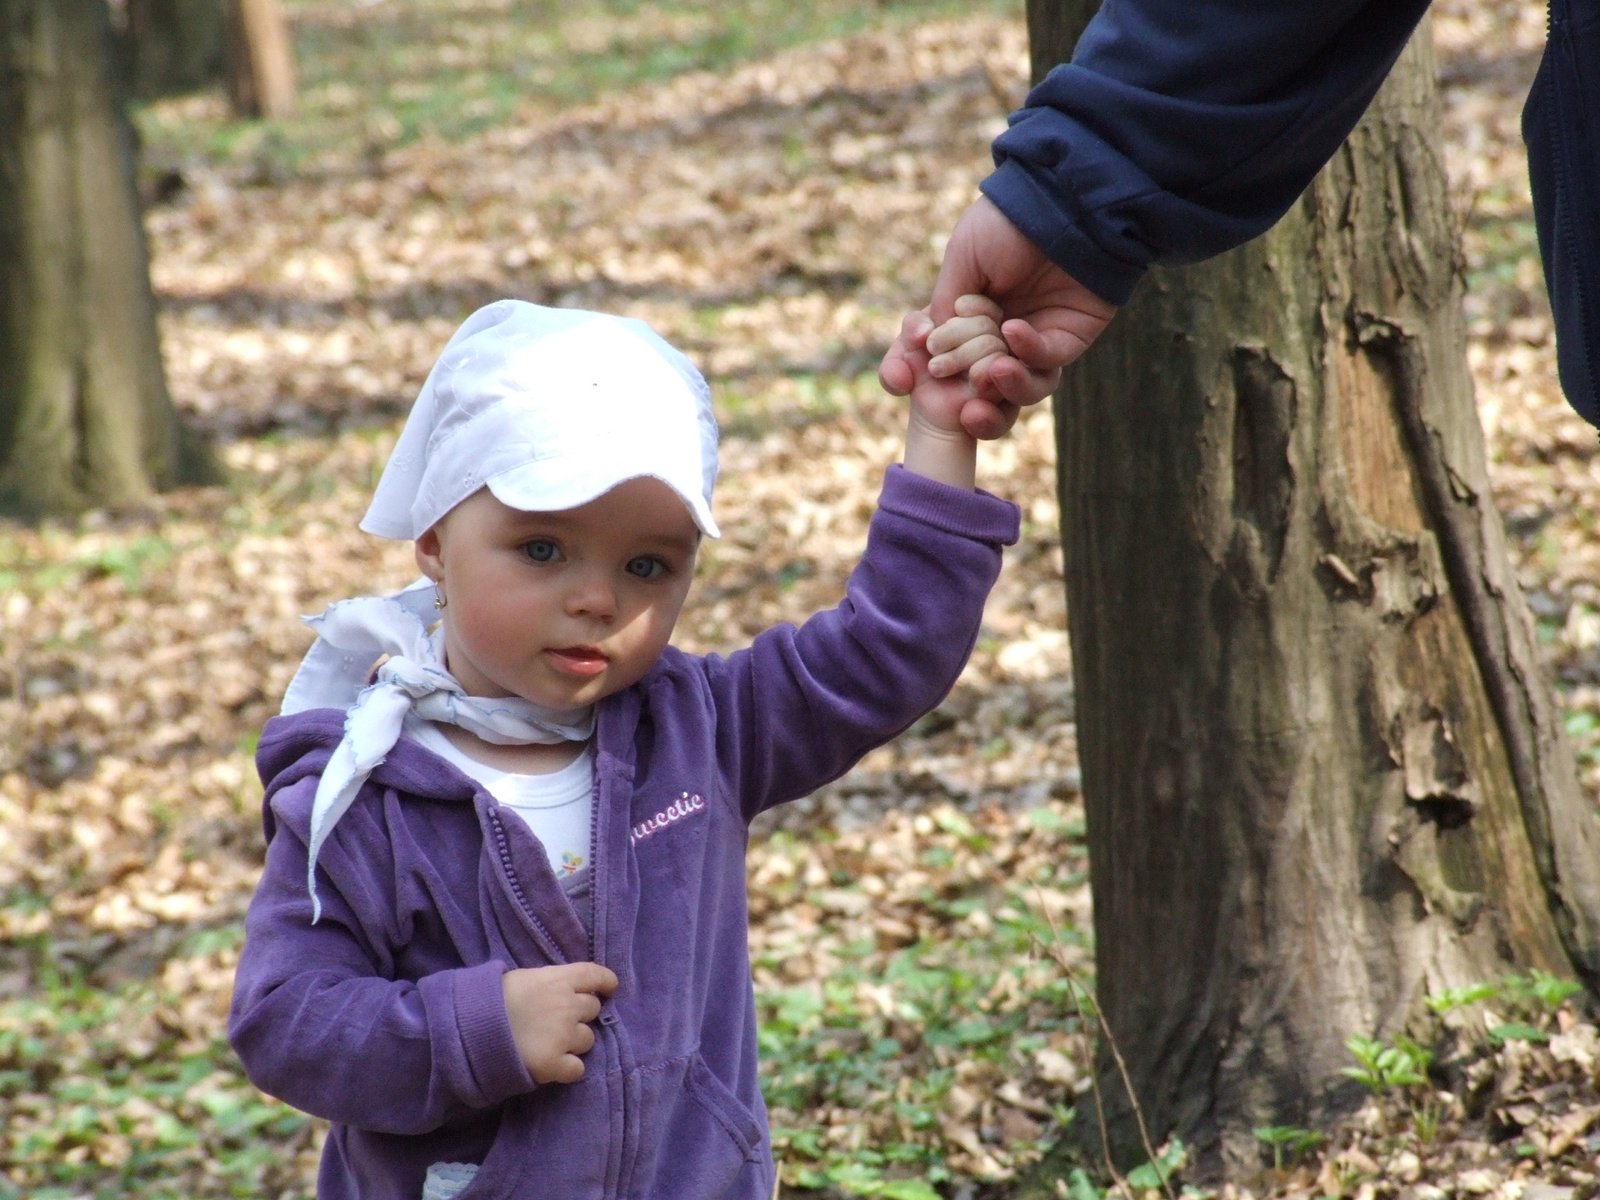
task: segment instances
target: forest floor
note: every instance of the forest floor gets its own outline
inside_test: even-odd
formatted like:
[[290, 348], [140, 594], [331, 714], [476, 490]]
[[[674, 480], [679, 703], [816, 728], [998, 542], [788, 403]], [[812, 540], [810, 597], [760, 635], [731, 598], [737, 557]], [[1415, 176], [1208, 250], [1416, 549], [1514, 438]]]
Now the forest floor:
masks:
[[[396, 589], [416, 575], [408, 547], [362, 536], [354, 525], [424, 374], [456, 323], [479, 304], [504, 295], [639, 315], [696, 358], [710, 378], [725, 433], [717, 509], [726, 537], [705, 547], [678, 641], [689, 650], [721, 650], [834, 602], [860, 549], [882, 469], [895, 457], [903, 409], [878, 389], [873, 369], [903, 310], [925, 302], [947, 232], [988, 167], [987, 145], [1025, 89], [1026, 38], [1017, 6], [943, 3], [506, 4], [469, 0], [291, 0], [304, 90], [302, 116], [280, 124], [231, 125], [217, 95], [160, 102], [140, 112], [155, 276], [171, 390], [229, 470], [228, 486], [163, 496], [141, 511], [0, 530], [0, 1198], [311, 1196], [321, 1126], [252, 1090], [221, 1037], [244, 910], [263, 856], [252, 751], [310, 637], [298, 618], [340, 598]], [[1047, 405], [982, 454], [981, 481], [1023, 506], [1026, 526], [995, 591], [973, 661], [942, 708], [830, 787], [762, 823], [748, 862], [765, 1080], [787, 1190], [920, 1200], [1003, 1196], [1085, 1100], [1087, 1052], [1067, 973], [1090, 971], [1090, 920]], [[1436, 9], [1449, 167], [1469, 258], [1472, 362], [1496, 488], [1591, 792], [1600, 791], [1600, 496], [1595, 437], [1559, 400], [1516, 119], [1542, 41], [1542, 6], [1453, 0]], [[1262, 1192], [1439, 1200], [1446, 1194], [1584, 1200], [1595, 1186], [1598, 1035], [1551, 980], [1487, 981], [1453, 1060], [1435, 1063], [1435, 1087], [1404, 1082], [1405, 1052], [1372, 1072], [1374, 1098], [1316, 1148], [1301, 1130], [1264, 1131]], [[1066, 1190], [1080, 1200], [1101, 1195], [1092, 1167]]]

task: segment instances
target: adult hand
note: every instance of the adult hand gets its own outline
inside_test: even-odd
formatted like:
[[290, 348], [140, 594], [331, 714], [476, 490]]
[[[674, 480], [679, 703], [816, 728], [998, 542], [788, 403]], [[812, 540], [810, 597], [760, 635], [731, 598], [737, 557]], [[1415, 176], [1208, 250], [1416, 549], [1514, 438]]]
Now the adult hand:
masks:
[[[1009, 430], [1022, 406], [1038, 402], [1055, 391], [1062, 368], [1078, 357], [1106, 326], [1117, 310], [1056, 266], [985, 197], [980, 197], [960, 218], [947, 245], [929, 312], [935, 326], [954, 316], [956, 297], [980, 292], [998, 303], [1005, 318], [1000, 329], [1010, 354], [993, 354], [969, 368], [975, 397], [962, 410], [962, 426], [975, 437], [993, 440]], [[907, 355], [911, 350], [903, 330], [885, 355], [879, 371], [881, 384], [892, 394], [908, 395], [914, 378]], [[932, 368], [935, 375], [960, 369], [942, 363]]]

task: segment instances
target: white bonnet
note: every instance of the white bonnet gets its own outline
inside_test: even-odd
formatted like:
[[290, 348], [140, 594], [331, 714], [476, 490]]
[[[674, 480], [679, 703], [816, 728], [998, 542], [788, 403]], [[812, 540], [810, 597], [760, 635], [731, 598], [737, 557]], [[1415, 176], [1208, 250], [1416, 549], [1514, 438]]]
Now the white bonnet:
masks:
[[427, 378], [376, 489], [360, 528], [383, 537], [414, 540], [483, 485], [507, 506], [524, 511], [558, 511], [584, 504], [629, 479], [648, 476], [662, 480], [681, 497], [701, 532], [720, 536], [709, 505], [717, 473], [718, 432], [705, 379], [691, 362], [641, 321], [588, 311], [541, 307], [518, 300], [502, 300], [475, 311], [454, 334]]

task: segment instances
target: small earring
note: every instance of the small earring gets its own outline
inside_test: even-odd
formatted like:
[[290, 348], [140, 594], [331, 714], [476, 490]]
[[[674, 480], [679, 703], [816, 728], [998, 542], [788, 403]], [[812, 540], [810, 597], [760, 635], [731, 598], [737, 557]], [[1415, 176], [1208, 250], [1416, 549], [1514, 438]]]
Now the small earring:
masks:
[[433, 607], [437, 610], [442, 610], [446, 608], [448, 604], [448, 600], [444, 595], [441, 588], [436, 584], [435, 588], [436, 592], [436, 596]]

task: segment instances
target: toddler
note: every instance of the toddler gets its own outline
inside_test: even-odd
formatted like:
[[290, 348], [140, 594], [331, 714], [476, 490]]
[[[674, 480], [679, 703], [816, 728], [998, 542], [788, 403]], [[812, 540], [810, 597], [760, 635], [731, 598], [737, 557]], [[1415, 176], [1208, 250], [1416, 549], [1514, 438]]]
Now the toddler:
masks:
[[474, 313], [453, 337], [424, 385], [361, 525], [378, 536], [412, 539], [424, 578], [394, 597], [345, 600], [310, 622], [319, 634], [259, 744], [268, 858], [250, 910], [230, 1021], [231, 1041], [258, 1087], [332, 1123], [317, 1186], [320, 1199], [768, 1200], [775, 1172], [757, 1076], [755, 1011], [746, 944], [745, 854], [749, 821], [767, 807], [808, 794], [936, 706], [959, 675], [977, 635], [983, 604], [1020, 519], [1015, 506], [973, 489], [975, 446], [960, 424], [968, 367], [1003, 348], [992, 303], [966, 296], [943, 327], [913, 313], [904, 326], [914, 378], [903, 466], [889, 467], [865, 553], [838, 608], [766, 632], [731, 656], [693, 657], [668, 645], [703, 537], [719, 535], [710, 507], [718, 441], [706, 384], [688, 360], [638, 321], [504, 300]]

